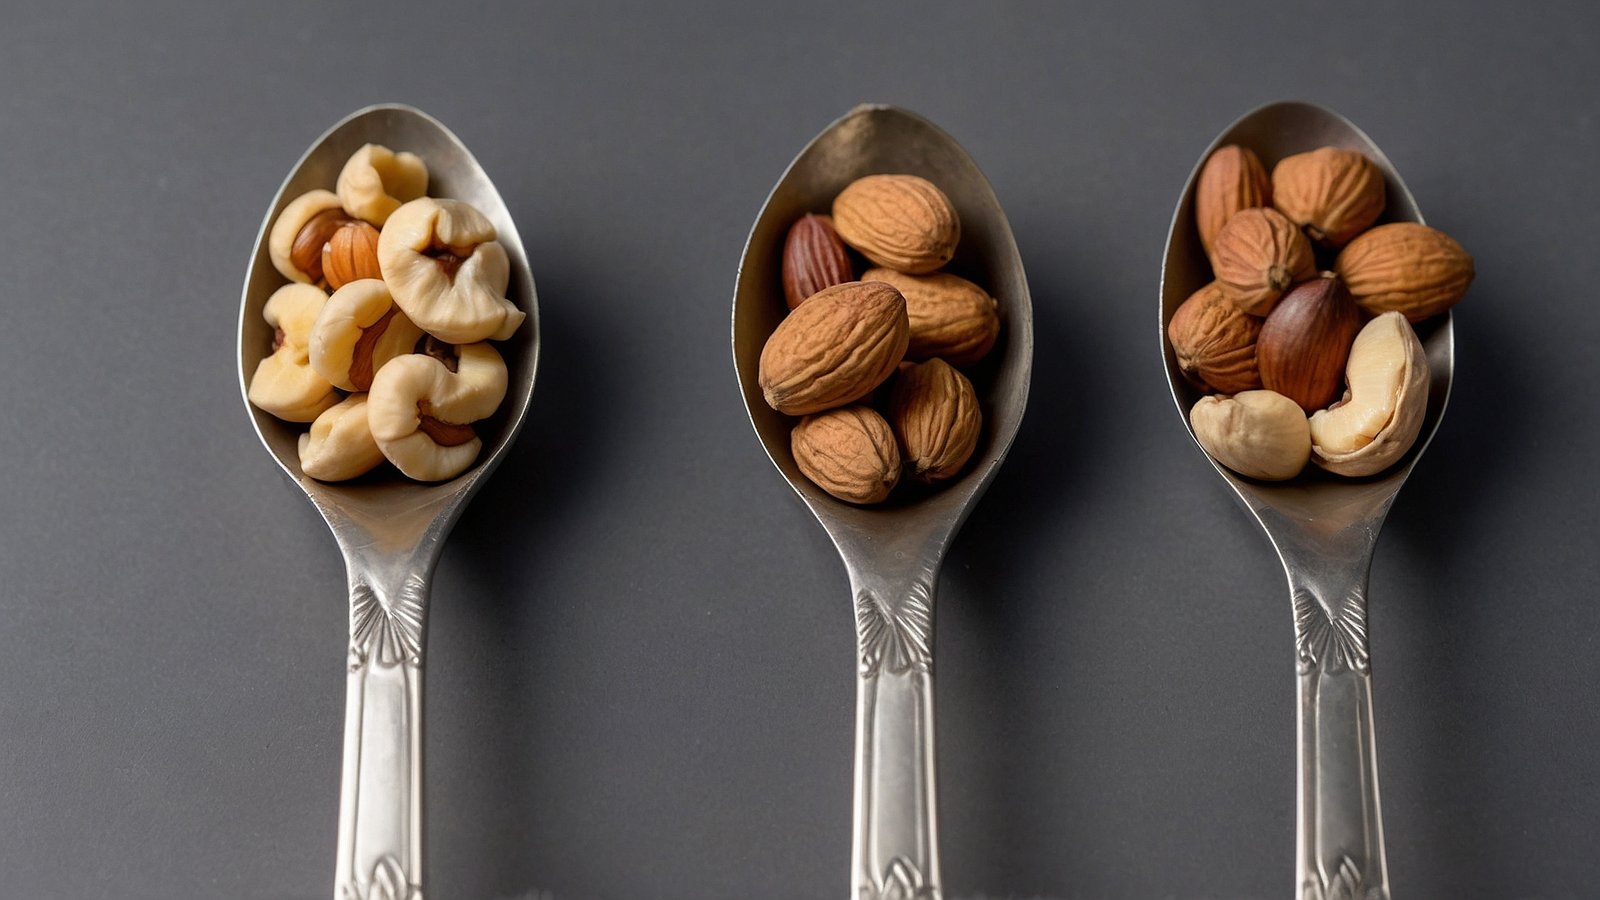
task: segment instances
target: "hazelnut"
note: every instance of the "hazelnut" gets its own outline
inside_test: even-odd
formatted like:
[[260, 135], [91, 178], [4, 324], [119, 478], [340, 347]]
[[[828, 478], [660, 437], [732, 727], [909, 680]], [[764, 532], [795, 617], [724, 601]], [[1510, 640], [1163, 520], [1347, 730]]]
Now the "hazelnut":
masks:
[[1374, 163], [1358, 151], [1324, 146], [1316, 150], [1284, 158], [1274, 168], [1272, 174], [1272, 205], [1298, 226], [1303, 227], [1308, 237], [1319, 244], [1333, 248], [1341, 247], [1374, 223], [1382, 213], [1386, 202], [1384, 176]]
[[1197, 291], [1177, 308], [1168, 324], [1167, 333], [1179, 368], [1190, 382], [1198, 387], [1228, 394], [1260, 388], [1261, 380], [1256, 360], [1256, 347], [1262, 320], [1242, 312], [1224, 296], [1217, 282], [1213, 281]]
[[1305, 235], [1280, 213], [1272, 209], [1250, 208], [1236, 213], [1218, 232], [1213, 248], [1213, 264], [1216, 277], [1224, 294], [1245, 313], [1264, 317], [1292, 284], [1313, 276], [1316, 271], [1313, 251]]

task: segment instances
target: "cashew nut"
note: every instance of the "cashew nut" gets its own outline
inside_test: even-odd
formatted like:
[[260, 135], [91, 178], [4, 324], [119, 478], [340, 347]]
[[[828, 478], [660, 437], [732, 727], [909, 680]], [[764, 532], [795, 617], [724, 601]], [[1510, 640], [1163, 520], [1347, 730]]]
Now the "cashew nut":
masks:
[[486, 342], [456, 348], [459, 354], [455, 368], [428, 355], [410, 354], [389, 360], [375, 375], [368, 397], [368, 418], [373, 436], [385, 456], [410, 478], [423, 481], [441, 481], [455, 477], [473, 464], [483, 444], [469, 424], [492, 415], [507, 391], [507, 369], [500, 355]]
[[1425, 350], [1403, 313], [1391, 310], [1368, 322], [1354, 339], [1346, 367], [1347, 388], [1343, 400], [1328, 409], [1314, 412], [1309, 423], [1314, 459], [1324, 469], [1346, 476], [1369, 476], [1389, 467], [1411, 447], [1421, 430], [1428, 399], [1429, 370]]
[[345, 285], [329, 297], [315, 323], [310, 340], [310, 366], [335, 386], [348, 391], [363, 391], [370, 388], [375, 372], [391, 359], [411, 352], [424, 333], [396, 307], [384, 282], [376, 279], [361, 279]]
[[330, 382], [315, 372], [309, 363], [309, 341], [312, 328], [327, 298], [319, 288], [303, 284], [290, 284], [279, 288], [268, 300], [263, 311], [264, 319], [276, 329], [272, 354], [262, 359], [252, 377], [247, 396], [253, 404], [279, 418], [293, 422], [309, 422], [340, 399]]
[[318, 416], [307, 434], [300, 435], [298, 448], [302, 471], [308, 476], [323, 481], [343, 481], [364, 474], [383, 462], [384, 456], [373, 437], [368, 423], [366, 394], [359, 393], [350, 395]]
[[1239, 393], [1230, 398], [1213, 395], [1201, 398], [1191, 410], [1190, 419], [1194, 434], [1203, 449], [1224, 466], [1242, 475], [1268, 481], [1286, 480], [1295, 476], [1304, 468], [1312, 449], [1306, 416], [1297, 403], [1278, 393], [1266, 390], [1253, 390]]
[[378, 255], [381, 272], [397, 304], [420, 327], [441, 340], [454, 344], [468, 344], [488, 339], [503, 340], [509, 338], [526, 316], [504, 296], [509, 282], [509, 260], [491, 222], [470, 205], [457, 200], [422, 198], [406, 203], [390, 215], [379, 237]]
[[344, 209], [353, 215], [380, 227], [401, 204], [424, 196], [427, 190], [429, 175], [426, 165], [420, 157], [409, 152], [396, 153], [384, 146], [369, 143], [357, 150], [346, 163], [339, 174], [336, 185], [337, 196]]

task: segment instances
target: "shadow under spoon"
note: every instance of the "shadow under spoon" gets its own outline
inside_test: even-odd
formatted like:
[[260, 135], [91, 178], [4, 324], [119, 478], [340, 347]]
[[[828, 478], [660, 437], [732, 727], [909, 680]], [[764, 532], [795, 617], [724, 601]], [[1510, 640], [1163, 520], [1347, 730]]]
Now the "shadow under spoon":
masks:
[[[1430, 368], [1428, 405], [1421, 434], [1405, 457], [1380, 475], [1351, 480], [1312, 470], [1289, 482], [1267, 483], [1241, 477], [1206, 457], [1268, 536], [1284, 567], [1292, 599], [1298, 678], [1298, 729], [1297, 900], [1389, 898], [1373, 729], [1371, 672], [1367, 628], [1367, 589], [1372, 557], [1380, 528], [1398, 492], [1435, 433], [1448, 399], [1454, 367], [1454, 341], [1449, 314], [1416, 325]], [[1379, 222], [1422, 222], [1420, 211], [1396, 170], [1372, 140], [1342, 116], [1313, 104], [1285, 102], [1258, 108], [1228, 127], [1201, 155], [1179, 199], [1168, 237], [1161, 281], [1160, 338], [1172, 395], [1184, 424], [1200, 394], [1184, 379], [1166, 337], [1166, 326], [1180, 303], [1213, 278], [1194, 223], [1193, 198], [1200, 167], [1217, 147], [1236, 143], [1253, 149], [1268, 169], [1287, 156], [1329, 145], [1361, 151], [1380, 168], [1386, 180], [1387, 207]]]
[[[446, 537], [467, 503], [501, 461], [523, 423], [533, 387], [539, 345], [536, 296], [524, 250], [511, 216], [487, 174], [458, 138], [433, 118], [409, 106], [385, 105], [358, 110], [316, 140], [292, 170], [266, 212], [245, 278], [239, 324], [239, 378], [256, 432], [277, 463], [319, 511], [335, 537], [346, 563], [349, 599], [349, 645], [345, 734], [336, 875], [332, 896], [339, 900], [420, 897], [423, 884], [423, 667], [430, 582]], [[464, 199], [492, 221], [511, 264], [508, 298], [527, 314], [527, 322], [499, 349], [506, 361], [510, 385], [499, 412], [476, 426], [484, 444], [477, 464], [453, 480], [436, 484], [412, 483], [393, 471], [339, 484], [321, 483], [301, 472], [296, 442], [305, 427], [287, 424], [255, 408], [247, 399], [249, 378], [273, 344], [273, 332], [261, 315], [268, 297], [285, 282], [269, 260], [266, 235], [285, 204], [309, 190], [332, 187], [346, 159], [365, 143], [378, 143], [422, 156], [430, 172], [429, 196]]]
[[[1031, 300], [1010, 227], [989, 183], [966, 152], [948, 135], [923, 118], [894, 107], [863, 104], [828, 127], [803, 150], [780, 179], [755, 222], [741, 262], [733, 306], [732, 341], [735, 366], [750, 419], [770, 458], [829, 534], [849, 573], [857, 641], [857, 699], [851, 900], [942, 897], [938, 849], [933, 677], [935, 587], [940, 566], [953, 536], [995, 474], [1014, 437], [1026, 404], [1033, 350]], [[984, 432], [964, 474], [938, 489], [867, 509], [838, 501], [812, 484], [799, 470], [789, 447], [793, 420], [767, 406], [756, 375], [762, 346], [787, 312], [780, 281], [782, 246], [788, 227], [805, 213], [829, 211], [833, 198], [855, 178], [872, 173], [910, 173], [929, 179], [948, 195], [960, 217], [963, 236], [948, 269], [985, 287], [998, 301], [1003, 333], [991, 355], [970, 373], [986, 415]]]

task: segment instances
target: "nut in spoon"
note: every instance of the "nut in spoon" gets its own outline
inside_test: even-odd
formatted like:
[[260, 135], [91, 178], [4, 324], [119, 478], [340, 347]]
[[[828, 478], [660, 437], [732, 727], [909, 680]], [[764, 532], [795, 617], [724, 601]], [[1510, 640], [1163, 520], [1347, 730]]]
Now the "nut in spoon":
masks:
[[456, 136], [428, 115], [405, 105], [384, 105], [358, 110], [317, 139], [294, 167], [268, 209], [245, 275], [238, 342], [240, 387], [247, 397], [249, 378], [273, 344], [272, 328], [263, 320], [263, 305], [284, 280], [270, 262], [266, 235], [286, 203], [310, 189], [331, 187], [348, 157], [369, 141], [420, 155], [429, 167], [431, 196], [461, 199], [480, 210], [494, 225], [510, 261], [509, 299], [527, 314], [527, 321], [500, 349], [510, 374], [506, 397], [496, 415], [476, 425], [484, 445], [477, 464], [449, 482], [419, 485], [391, 472], [335, 485], [316, 481], [301, 472], [296, 442], [302, 430], [245, 403], [260, 439], [286, 474], [304, 491], [333, 533], [346, 562], [350, 607], [345, 743], [334, 898], [343, 900], [420, 898], [423, 884], [422, 751], [422, 677], [430, 581], [446, 537], [469, 500], [503, 458], [524, 421], [533, 385], [539, 347], [536, 296], [524, 251], [511, 216], [487, 174]]
[[[1290, 482], [1268, 483], [1242, 477], [1210, 461], [1272, 541], [1285, 570], [1292, 598], [1298, 670], [1298, 734], [1297, 899], [1387, 898], [1389, 894], [1377, 778], [1367, 626], [1367, 591], [1371, 560], [1379, 531], [1397, 493], [1436, 431], [1448, 400], [1454, 364], [1453, 332], [1449, 314], [1416, 325], [1429, 365], [1429, 399], [1421, 434], [1402, 460], [1376, 476], [1351, 480], [1311, 470]], [[1417, 205], [1389, 160], [1367, 136], [1346, 119], [1326, 109], [1307, 103], [1274, 103], [1251, 112], [1227, 128], [1201, 156], [1180, 197], [1168, 237], [1161, 284], [1160, 337], [1172, 395], [1186, 426], [1199, 393], [1184, 379], [1166, 337], [1167, 325], [1178, 305], [1212, 278], [1196, 229], [1193, 206], [1196, 179], [1205, 160], [1220, 146], [1236, 143], [1253, 149], [1267, 167], [1290, 155], [1328, 145], [1361, 151], [1381, 169], [1386, 180], [1387, 207], [1379, 222], [1423, 221]]]
[[[857, 641], [857, 710], [851, 898], [857, 900], [942, 897], [938, 850], [934, 739], [933, 652], [934, 595], [939, 566], [953, 536], [995, 474], [1014, 437], [1026, 404], [1033, 350], [1031, 300], [1010, 227], [989, 183], [968, 155], [948, 135], [923, 118], [892, 106], [862, 105], [828, 127], [803, 150], [780, 179], [755, 222], [741, 262], [733, 307], [732, 352], [750, 419], [770, 458], [829, 534], [847, 567], [853, 596]], [[1003, 329], [997, 346], [972, 377], [988, 420], [966, 473], [936, 490], [878, 507], [856, 507], [832, 498], [799, 471], [789, 446], [794, 421], [768, 407], [757, 379], [761, 348], [786, 311], [780, 276], [782, 246], [788, 226], [807, 212], [827, 211], [834, 197], [855, 178], [874, 173], [911, 173], [931, 180], [949, 196], [961, 220], [961, 240], [949, 269], [985, 287], [998, 300]]]

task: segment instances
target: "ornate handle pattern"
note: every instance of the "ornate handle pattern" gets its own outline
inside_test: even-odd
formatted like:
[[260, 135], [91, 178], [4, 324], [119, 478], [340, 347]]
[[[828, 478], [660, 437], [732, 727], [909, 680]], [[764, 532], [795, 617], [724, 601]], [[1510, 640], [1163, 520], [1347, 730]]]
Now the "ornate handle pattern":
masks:
[[1298, 713], [1299, 805], [1297, 856], [1301, 900], [1388, 900], [1389, 896], [1378, 789], [1364, 584], [1343, 592], [1321, 591], [1303, 583], [1294, 590], [1294, 605], [1299, 675]]
[[930, 578], [897, 592], [883, 585], [855, 586], [858, 658], [852, 897], [856, 900], [941, 900], [942, 892], [938, 857], [933, 684], [933, 598]]
[[428, 584], [421, 575], [407, 574], [392, 591], [352, 569], [350, 591], [350, 637], [344, 755], [335, 900], [422, 900], [422, 674], [423, 640]]

